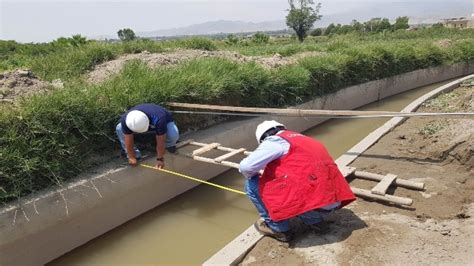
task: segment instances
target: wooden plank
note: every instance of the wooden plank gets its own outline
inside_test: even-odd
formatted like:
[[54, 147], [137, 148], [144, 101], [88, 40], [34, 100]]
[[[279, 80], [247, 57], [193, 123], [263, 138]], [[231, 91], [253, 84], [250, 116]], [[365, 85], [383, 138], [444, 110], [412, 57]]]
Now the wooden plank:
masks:
[[426, 116], [440, 116], [461, 117], [474, 116], [474, 113], [470, 112], [460, 113], [428, 113], [406, 112], [376, 111], [365, 111], [343, 110], [318, 110], [302, 109], [280, 108], [261, 108], [247, 107], [225, 106], [216, 105], [194, 104], [186, 103], [168, 102], [167, 105], [171, 107], [177, 107], [195, 109], [200, 109], [233, 112], [247, 113], [264, 114], [275, 114], [289, 116], [299, 116], [303, 117], [308, 116], [320, 116], [340, 117], [363, 116], [394, 117], [403, 117]]
[[238, 169], [239, 168], [239, 164], [237, 163], [227, 161], [217, 162], [213, 160], [215, 159], [199, 156], [190, 156], [195, 160], [200, 161], [213, 164], [224, 166], [226, 166]]
[[345, 177], [346, 177], [355, 172], [356, 168], [354, 167], [349, 167], [345, 166], [347, 167], [343, 167], [339, 169], [343, 175]]
[[[424, 183], [411, 181], [403, 179], [398, 178], [394, 180], [394, 184], [401, 187], [409, 188], [419, 190], [423, 190], [424, 188]], [[381, 175], [368, 172], [360, 171], [355, 171], [354, 175], [359, 178], [367, 179], [368, 180], [381, 181], [384, 177], [384, 175]]]
[[213, 159], [217, 162], [220, 162], [233, 156], [240, 153], [244, 152], [247, 149], [243, 148], [240, 148], [223, 155]]
[[387, 194], [382, 196], [380, 195], [373, 194], [368, 190], [351, 187], [352, 190], [354, 194], [360, 197], [373, 199], [386, 202], [389, 202], [401, 205], [411, 206], [413, 202], [413, 200], [409, 198], [400, 197], [391, 195], [387, 195]]
[[215, 164], [219, 164], [221, 163], [216, 163], [213, 159], [205, 157], [199, 156], [190, 156], [195, 160], [209, 163]]
[[195, 156], [209, 151], [221, 145], [222, 144], [216, 143], [212, 143], [205, 146], [195, 150], [192, 152], [192, 156]]
[[194, 141], [191, 139], [190, 140], [186, 140], [178, 143], [176, 145], [176, 149], [178, 149], [190, 144], [190, 143]]
[[[223, 151], [226, 151], [231, 152], [235, 150], [237, 150], [232, 148], [222, 146], [218, 146], [216, 149]], [[204, 143], [196, 142], [192, 142], [189, 144], [199, 146], [205, 146], [209, 144]], [[248, 151], [244, 151], [244, 155], [248, 155], [252, 153]]]
[[189, 143], [192, 145], [199, 146], [203, 147], [208, 145], [208, 143], [203, 143], [192, 141], [194, 142]]
[[221, 111], [240, 112], [252, 113], [271, 114], [282, 114], [299, 115], [303, 116], [308, 115], [344, 115], [348, 116], [364, 114], [365, 115], [395, 114], [399, 114], [399, 112], [375, 111], [356, 111], [348, 110], [350, 111], [340, 110], [318, 110], [300, 109], [278, 108], [264, 108], [246, 107], [226, 106], [214, 105], [198, 104], [182, 103], [172, 102], [168, 102], [167, 105], [171, 107], [176, 107], [196, 109], [201, 109]]
[[239, 169], [239, 164], [237, 163], [232, 162], [228, 161], [222, 161], [220, 164], [231, 167], [237, 169]]
[[391, 174], [387, 174], [376, 186], [372, 188], [371, 193], [379, 195], [385, 195], [387, 190], [389, 187], [397, 177], [396, 175]]

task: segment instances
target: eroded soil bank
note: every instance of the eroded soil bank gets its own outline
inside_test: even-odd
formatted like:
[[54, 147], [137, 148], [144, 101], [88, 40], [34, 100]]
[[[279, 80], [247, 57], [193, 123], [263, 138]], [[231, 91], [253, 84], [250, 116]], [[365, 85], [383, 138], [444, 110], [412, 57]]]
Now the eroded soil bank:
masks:
[[[355, 161], [352, 165], [358, 169], [382, 174], [393, 173], [404, 179], [424, 182], [426, 186], [425, 191], [416, 191], [402, 188], [388, 190], [398, 196], [413, 198], [414, 202], [411, 207], [405, 208], [359, 199], [347, 208], [340, 210], [327, 219], [332, 222], [329, 233], [322, 235], [310, 233], [298, 237], [288, 246], [268, 238], [263, 238], [244, 258], [241, 265], [302, 265], [353, 264], [357, 265], [398, 264], [418, 265], [447, 264], [467, 265], [472, 263], [471, 255], [474, 251], [474, 156], [474, 119], [411, 118], [384, 137]], [[425, 103], [417, 112], [474, 112], [474, 86], [462, 86]], [[372, 188], [376, 182], [351, 180], [351, 186], [362, 188]]]
[[120, 71], [126, 63], [132, 60], [139, 60], [146, 63], [149, 66], [153, 68], [159, 65], [166, 66], [170, 66], [194, 59], [214, 57], [228, 59], [240, 63], [251, 62], [255, 62], [265, 68], [269, 69], [296, 63], [301, 58], [321, 55], [323, 52], [304, 52], [288, 57], [284, 57], [278, 54], [274, 54], [273, 56], [246, 56], [237, 52], [229, 51], [214, 51], [192, 50], [180, 49], [173, 52], [165, 53], [150, 53], [146, 51], [138, 54], [127, 54], [115, 59], [96, 66], [88, 75], [88, 82], [96, 84], [102, 82], [111, 76], [111, 75], [119, 73]]

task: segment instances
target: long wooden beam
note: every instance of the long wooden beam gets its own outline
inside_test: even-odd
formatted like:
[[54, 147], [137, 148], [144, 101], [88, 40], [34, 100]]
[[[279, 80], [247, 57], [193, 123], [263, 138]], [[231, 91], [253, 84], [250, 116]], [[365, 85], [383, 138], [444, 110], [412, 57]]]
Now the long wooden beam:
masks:
[[268, 114], [290, 116], [299, 116], [303, 117], [312, 116], [345, 117], [402, 117], [425, 116], [450, 116], [459, 117], [474, 116], [474, 112], [468, 113], [424, 113], [402, 112], [376, 111], [365, 111], [343, 110], [320, 110], [298, 109], [264, 108], [245, 107], [227, 106], [214, 105], [196, 104], [186, 103], [168, 102], [166, 106], [173, 107], [218, 111], [258, 114]]

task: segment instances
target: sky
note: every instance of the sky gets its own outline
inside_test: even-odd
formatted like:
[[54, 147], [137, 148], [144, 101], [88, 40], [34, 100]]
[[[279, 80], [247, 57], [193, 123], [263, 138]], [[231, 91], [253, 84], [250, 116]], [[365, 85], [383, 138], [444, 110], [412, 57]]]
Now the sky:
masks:
[[[0, 40], [15, 40], [21, 42], [39, 42], [50, 41], [59, 37], [77, 34], [90, 37], [105, 35], [114, 36], [120, 28], [130, 28], [137, 32], [149, 31], [181, 27], [204, 22], [219, 20], [236, 20], [250, 22], [257, 22], [281, 20], [287, 15], [288, 0], [185, 0], [140, 0], [136, 1], [90, 0], [57, 1], [31, 0], [0, 0]], [[322, 0], [321, 14], [328, 15], [348, 12], [386, 2], [403, 2], [408, 0]], [[415, 0], [419, 3], [425, 3], [429, 6], [430, 0]], [[455, 0], [465, 2], [470, 2], [474, 4], [474, 0]]]

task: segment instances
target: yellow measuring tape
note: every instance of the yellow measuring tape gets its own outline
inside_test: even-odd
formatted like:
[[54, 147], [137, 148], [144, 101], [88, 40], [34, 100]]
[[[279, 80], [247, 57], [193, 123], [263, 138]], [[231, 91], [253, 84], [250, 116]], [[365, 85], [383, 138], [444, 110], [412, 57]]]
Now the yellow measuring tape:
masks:
[[153, 166], [148, 165], [144, 164], [140, 164], [140, 166], [142, 166], [146, 168], [148, 168], [160, 171], [189, 179], [195, 181], [202, 183], [219, 188], [225, 190], [236, 193], [244, 195], [246, 195], [246, 193], [242, 191], [237, 190], [227, 187], [216, 184], [209, 182], [196, 178], [186, 175], [169, 170], [165, 169], [160, 169]]

